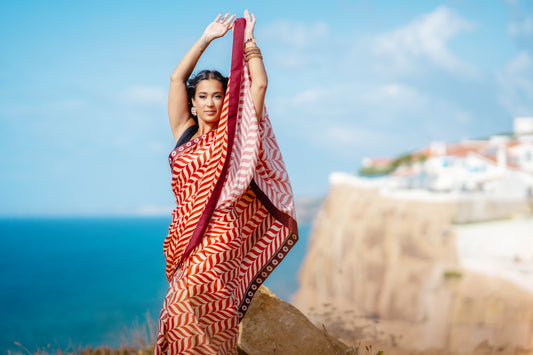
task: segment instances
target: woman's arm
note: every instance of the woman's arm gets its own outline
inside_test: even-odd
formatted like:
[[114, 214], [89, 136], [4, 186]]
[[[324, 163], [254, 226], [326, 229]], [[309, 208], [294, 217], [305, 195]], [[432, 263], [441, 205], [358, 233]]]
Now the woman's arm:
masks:
[[187, 127], [187, 123], [191, 117], [188, 106], [187, 87], [187, 81], [195, 67], [200, 57], [211, 41], [217, 38], [224, 36], [232, 26], [235, 15], [229, 16], [229, 12], [223, 18], [221, 13], [205, 30], [201, 37], [191, 48], [176, 67], [171, 75], [170, 80], [168, 103], [168, 111], [170, 127], [176, 142]]
[[[264, 104], [264, 100], [268, 84], [268, 79], [261, 55], [252, 55], [248, 61], [248, 66], [250, 71], [251, 81], [251, 94], [257, 117], [259, 121], [261, 121]], [[255, 42], [250, 40], [254, 38], [253, 35], [256, 19], [254, 14], [251, 14], [245, 9], [244, 16], [246, 20], [245, 35], [245, 52], [251, 50], [256, 46]]]

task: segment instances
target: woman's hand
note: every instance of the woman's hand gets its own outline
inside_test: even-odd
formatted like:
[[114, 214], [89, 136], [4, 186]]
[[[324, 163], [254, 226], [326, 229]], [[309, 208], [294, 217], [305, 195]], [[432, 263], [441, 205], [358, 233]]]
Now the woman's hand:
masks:
[[235, 15], [229, 16], [228, 12], [223, 18], [221, 13], [217, 17], [212, 23], [208, 25], [204, 32], [205, 40], [210, 41], [223, 36], [232, 28]]
[[253, 38], [253, 33], [255, 25], [256, 19], [254, 14], [252, 12], [251, 17], [249, 11], [246, 9], [244, 12], [244, 16], [246, 21], [245, 32], [244, 31], [245, 36], [245, 40], [252, 38]]

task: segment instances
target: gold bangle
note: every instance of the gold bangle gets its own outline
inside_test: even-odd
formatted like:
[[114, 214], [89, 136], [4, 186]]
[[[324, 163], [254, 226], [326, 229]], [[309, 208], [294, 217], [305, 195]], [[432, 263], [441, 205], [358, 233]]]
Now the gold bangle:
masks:
[[260, 50], [258, 46], [254, 45], [255, 46], [252, 46], [245, 48], [244, 52], [252, 51], [256, 50]]
[[254, 44], [255, 45], [249, 45], [244, 48], [244, 50], [245, 52], [251, 50], [252, 50], [260, 48], [258, 46]]
[[251, 55], [245, 58], [245, 61], [248, 62], [252, 59], [255, 58], [260, 58], [262, 60], [263, 58], [261, 54], [254, 54], [252, 55]]
[[259, 51], [260, 53], [260, 51], [259, 47], [255, 46], [254, 47], [248, 48], [244, 50], [244, 53], [256, 52]]
[[247, 51], [243, 54], [246, 56], [253, 54], [261, 54], [261, 51], [259, 50], [255, 50], [251, 51]]
[[248, 38], [247, 40], [245, 40], [244, 44], [246, 47], [246, 44], [250, 43], [250, 42], [254, 44], [256, 44], [257, 41], [256, 40], [254, 37], [252, 37]]
[[244, 54], [244, 58], [246, 62], [255, 57], [261, 57], [262, 59], [262, 54], [260, 49], [256, 46], [255, 46], [245, 49]]
[[259, 51], [254, 51], [252, 52], [248, 52], [244, 53], [245, 58], [247, 56], [248, 56], [256, 54], [263, 54]]

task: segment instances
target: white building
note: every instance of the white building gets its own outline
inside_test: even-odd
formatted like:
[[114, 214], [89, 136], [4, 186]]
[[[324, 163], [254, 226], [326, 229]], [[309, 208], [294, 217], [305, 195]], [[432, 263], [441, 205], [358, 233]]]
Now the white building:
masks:
[[533, 135], [533, 117], [519, 117], [514, 119], [513, 126], [513, 131], [516, 136], [529, 135]]
[[493, 136], [489, 140], [471, 141], [465, 141], [455, 144], [448, 144], [440, 142], [434, 142], [430, 146], [415, 154], [427, 157], [426, 161], [407, 166], [402, 166], [390, 175], [389, 187], [399, 188], [422, 189], [441, 192], [467, 193], [479, 193], [499, 199], [509, 199], [516, 200], [533, 198], [533, 118], [517, 118], [514, 123], [514, 136]]

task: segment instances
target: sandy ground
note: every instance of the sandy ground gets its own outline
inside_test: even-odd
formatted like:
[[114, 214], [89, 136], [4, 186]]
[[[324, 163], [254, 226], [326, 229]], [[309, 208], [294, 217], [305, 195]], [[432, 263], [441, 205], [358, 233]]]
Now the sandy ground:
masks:
[[488, 275], [505, 279], [533, 293], [533, 217], [515, 218], [515, 219], [454, 226], [457, 238], [457, 248], [459, 260], [462, 266], [467, 269]]

